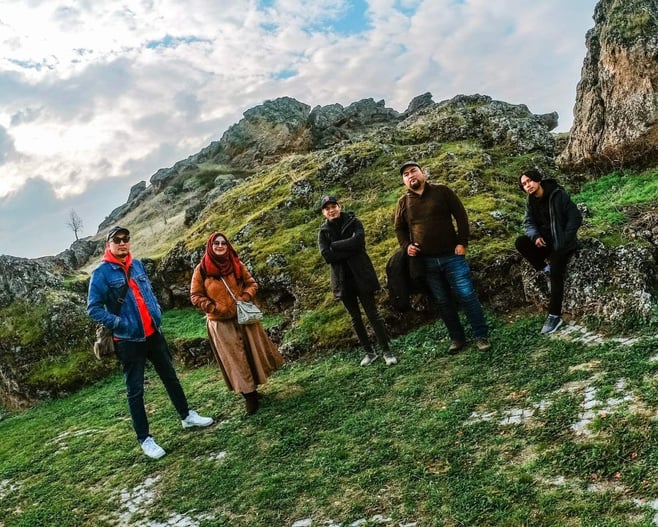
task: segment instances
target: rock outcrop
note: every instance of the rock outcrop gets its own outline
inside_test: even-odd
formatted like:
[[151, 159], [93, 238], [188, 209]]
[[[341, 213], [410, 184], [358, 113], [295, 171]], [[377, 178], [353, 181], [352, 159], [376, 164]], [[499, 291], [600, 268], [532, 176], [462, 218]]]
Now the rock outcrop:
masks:
[[61, 288], [63, 284], [61, 276], [53, 268], [63, 264], [59, 262], [54, 262], [52, 258], [32, 259], [21, 258], [10, 256], [0, 255], [0, 308], [10, 305], [15, 299], [22, 299], [30, 303], [43, 302], [43, 292], [51, 288]]
[[596, 7], [594, 16], [595, 26], [587, 33], [586, 42], [588, 50], [582, 69], [582, 76], [577, 88], [574, 121], [567, 146], [557, 161], [562, 168], [571, 170], [593, 168], [604, 170], [646, 164], [658, 158], [658, 2], [654, 0], [601, 0]]
[[460, 95], [448, 100], [429, 105], [426, 94], [416, 105], [416, 111], [410, 114], [405, 111], [406, 118], [397, 128], [398, 139], [402, 142], [419, 143], [430, 141], [454, 141], [468, 139], [477, 139], [486, 147], [497, 145], [506, 145], [518, 153], [542, 151], [548, 154], [553, 152], [555, 141], [550, 131], [557, 126], [558, 116], [555, 112], [543, 115], [533, 115], [525, 105], [514, 105], [496, 100], [484, 95]]
[[[623, 327], [624, 322], [651, 318], [654, 300], [652, 293], [656, 287], [657, 280], [655, 275], [656, 257], [655, 249], [648, 247], [628, 246], [606, 247], [597, 239], [585, 239], [581, 250], [577, 252], [568, 265], [563, 306], [565, 312], [577, 317], [587, 317], [591, 320], [599, 320], [609, 327]], [[521, 266], [524, 290], [527, 300], [544, 310], [548, 304], [548, 277], [543, 273], [539, 273], [526, 263]]]

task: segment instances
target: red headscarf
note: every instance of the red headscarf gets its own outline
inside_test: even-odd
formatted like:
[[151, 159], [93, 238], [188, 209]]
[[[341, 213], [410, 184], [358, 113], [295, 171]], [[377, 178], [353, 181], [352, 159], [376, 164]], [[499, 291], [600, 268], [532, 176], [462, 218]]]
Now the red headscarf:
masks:
[[[220, 277], [229, 275], [233, 272], [239, 280], [241, 277], [241, 262], [236, 252], [224, 234], [218, 232], [214, 232], [207, 241], [206, 246], [206, 250], [201, 262], [201, 268], [202, 272], [205, 276]], [[227, 242], [227, 253], [221, 257], [215, 254], [212, 247], [215, 239], [221, 235]]]

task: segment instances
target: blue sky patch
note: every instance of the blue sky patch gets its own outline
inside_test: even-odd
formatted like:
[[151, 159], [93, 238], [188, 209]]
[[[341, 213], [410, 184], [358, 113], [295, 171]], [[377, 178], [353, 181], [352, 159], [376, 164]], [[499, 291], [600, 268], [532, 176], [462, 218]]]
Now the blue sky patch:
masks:
[[[401, 0], [397, 0], [394, 5], [395, 9], [404, 15], [408, 17], [412, 16], [417, 12], [418, 2], [414, 1], [414, 2], [405, 1]], [[460, 3], [464, 3], [459, 0], [458, 1]]]
[[294, 69], [285, 69], [276, 72], [272, 74], [272, 78], [276, 80], [283, 80], [288, 79], [297, 75], [298, 71]]
[[154, 49], [163, 47], [166, 48], [174, 48], [181, 44], [184, 44], [203, 41], [204, 40], [194, 36], [176, 37], [167, 34], [162, 39], [158, 40], [154, 40], [147, 42], [146, 47], [150, 49]]
[[355, 35], [363, 32], [372, 26], [367, 16], [368, 3], [364, 0], [355, 0], [350, 2], [346, 8], [333, 17], [319, 20], [309, 25], [306, 29], [312, 32], [332, 32], [344, 36]]

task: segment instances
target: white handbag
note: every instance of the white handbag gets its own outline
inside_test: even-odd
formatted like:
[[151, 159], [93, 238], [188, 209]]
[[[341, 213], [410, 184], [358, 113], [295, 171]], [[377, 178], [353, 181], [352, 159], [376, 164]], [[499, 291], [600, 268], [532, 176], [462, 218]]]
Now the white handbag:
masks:
[[238, 300], [228, 286], [223, 277], [221, 277], [222, 281], [227, 289], [227, 290], [236, 303], [237, 313], [237, 322], [242, 325], [248, 325], [258, 322], [263, 319], [263, 314], [258, 307], [251, 302]]

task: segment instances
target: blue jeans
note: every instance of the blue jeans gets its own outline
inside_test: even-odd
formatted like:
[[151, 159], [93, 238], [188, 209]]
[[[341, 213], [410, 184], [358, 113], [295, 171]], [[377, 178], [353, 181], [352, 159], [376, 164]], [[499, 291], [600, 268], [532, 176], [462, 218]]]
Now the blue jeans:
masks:
[[460, 320], [455, 300], [461, 305], [471, 326], [474, 339], [487, 338], [488, 329], [482, 308], [472, 285], [470, 268], [464, 255], [453, 255], [437, 257], [423, 257], [426, 283], [440, 310], [440, 314], [445, 324], [451, 339], [457, 341], [465, 342], [465, 332]]
[[116, 354], [122, 366], [127, 390], [127, 398], [133, 426], [140, 443], [149, 436], [149, 426], [144, 404], [144, 375], [146, 360], [148, 358], [162, 381], [171, 400], [181, 419], [185, 419], [189, 412], [188, 402], [173, 366], [172, 359], [167, 343], [161, 333], [157, 332], [142, 342], [120, 340], [116, 342]]

